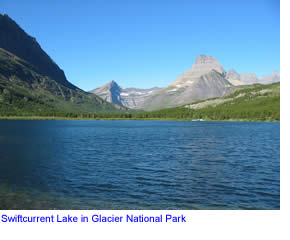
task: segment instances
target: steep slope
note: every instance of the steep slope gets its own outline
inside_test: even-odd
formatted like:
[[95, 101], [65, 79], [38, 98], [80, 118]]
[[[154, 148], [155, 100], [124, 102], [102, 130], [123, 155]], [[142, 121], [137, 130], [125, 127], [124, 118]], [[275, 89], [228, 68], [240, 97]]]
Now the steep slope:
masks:
[[156, 87], [155, 88], [147, 89], [130, 88], [126, 88], [120, 87], [115, 81], [111, 81], [103, 86], [90, 91], [90, 93], [93, 93], [97, 95], [106, 101], [118, 104], [122, 104], [122, 105], [132, 109], [138, 109], [142, 108], [143, 105], [147, 98], [161, 89]]
[[35, 39], [26, 34], [15, 22], [6, 15], [0, 15], [0, 111], [10, 112], [21, 111], [39, 112], [44, 111], [75, 111], [84, 112], [88, 111], [92, 112], [99, 111], [112, 111], [127, 110], [124, 107], [106, 102], [102, 99], [95, 95], [87, 93], [83, 91], [67, 81], [63, 71], [59, 68], [41, 48]]
[[11, 53], [5, 50], [0, 48], [0, 112], [34, 112], [57, 111], [82, 112], [109, 111], [116, 111], [120, 109], [124, 109], [123, 107], [106, 102], [102, 99], [92, 94], [89, 94], [79, 89], [73, 89], [66, 87], [47, 76], [43, 76], [37, 72], [34, 66]]
[[0, 47], [10, 52], [33, 65], [36, 69], [38, 73], [49, 77], [59, 83], [67, 87], [74, 89], [77, 87], [68, 82], [63, 71], [57, 65], [42, 49], [36, 40], [36, 39], [30, 36], [15, 22], [5, 14], [0, 16]]
[[175, 87], [177, 88], [189, 86], [202, 76], [214, 70], [216, 72], [222, 74], [225, 72], [223, 68], [216, 58], [209, 56], [201, 55], [197, 57], [197, 58], [191, 69], [188, 70], [179, 77], [172, 83], [168, 86], [171, 87]]
[[152, 110], [156, 109], [173, 107], [189, 103], [195, 100], [203, 99], [213, 97], [219, 97], [224, 95], [232, 89], [232, 84], [224, 78], [225, 72], [223, 68], [216, 58], [210, 56], [200, 55], [196, 60], [191, 69], [188, 70], [179, 77], [171, 84], [166, 88], [149, 97], [144, 103], [142, 107], [147, 110]]
[[91, 91], [90, 92], [97, 95], [106, 101], [113, 103], [120, 104], [122, 104], [120, 97], [121, 91], [121, 87], [114, 81], [110, 81], [110, 82], [106, 84], [99, 88], [97, 88]]

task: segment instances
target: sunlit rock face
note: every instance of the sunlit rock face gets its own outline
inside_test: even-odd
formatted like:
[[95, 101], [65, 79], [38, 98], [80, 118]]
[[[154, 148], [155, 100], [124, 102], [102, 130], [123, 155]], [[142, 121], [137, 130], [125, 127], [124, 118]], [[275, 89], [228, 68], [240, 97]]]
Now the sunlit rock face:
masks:
[[212, 71], [214, 71], [221, 74], [224, 74], [224, 70], [220, 63], [219, 63], [217, 59], [211, 56], [200, 55], [197, 58], [191, 69], [190, 69], [185, 72], [180, 76], [171, 84], [170, 83], [169, 87], [177, 87], [177, 88], [189, 86], [193, 84], [196, 81], [203, 75], [208, 73]]
[[108, 83], [103, 86], [91, 91], [93, 93], [103, 98], [104, 100], [123, 105], [130, 108], [135, 109], [153, 110], [179, 106], [203, 99], [223, 96], [229, 92], [237, 86], [247, 85], [256, 83], [260, 83], [264, 84], [273, 82], [280, 81], [280, 77], [278, 73], [274, 72], [271, 75], [258, 79], [256, 75], [252, 73], [240, 74], [233, 69], [226, 71], [216, 58], [212, 56], [207, 56], [202, 54], [197, 57], [192, 67], [179, 76], [178, 78], [167, 87], [163, 88], [142, 89], [130, 88], [123, 88], [113, 81]]
[[195, 61], [191, 69], [185, 72], [166, 88], [137, 89], [135, 88], [123, 88], [121, 87], [113, 81], [110, 82], [101, 87], [95, 89], [90, 92], [102, 97], [104, 100], [123, 105], [133, 109], [138, 109], [153, 110], [163, 108], [179, 106], [197, 100], [212, 97], [217, 97], [222, 96], [228, 92], [231, 88], [232, 84], [224, 78], [225, 72], [222, 66], [217, 59], [211, 56], [199, 55]]

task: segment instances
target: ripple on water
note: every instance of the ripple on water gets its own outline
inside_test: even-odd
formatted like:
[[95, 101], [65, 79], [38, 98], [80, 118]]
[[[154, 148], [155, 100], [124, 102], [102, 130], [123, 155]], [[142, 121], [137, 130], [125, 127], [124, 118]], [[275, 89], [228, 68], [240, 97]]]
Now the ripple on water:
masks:
[[0, 165], [0, 209], [7, 209], [280, 209], [280, 123], [204, 122], [104, 121], [0, 121]]

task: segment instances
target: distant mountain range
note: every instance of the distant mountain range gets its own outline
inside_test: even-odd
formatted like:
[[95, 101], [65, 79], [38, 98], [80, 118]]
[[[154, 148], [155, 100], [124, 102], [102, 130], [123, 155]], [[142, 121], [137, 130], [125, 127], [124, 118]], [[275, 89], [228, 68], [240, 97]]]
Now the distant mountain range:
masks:
[[114, 102], [112, 103], [120, 104], [132, 109], [137, 109], [141, 107], [139, 106], [143, 106], [147, 99], [147, 98], [160, 91], [162, 89], [157, 87], [149, 89], [128, 88], [124, 88], [120, 86], [114, 81], [110, 81], [110, 82], [106, 84], [99, 88], [94, 89], [89, 93], [93, 93], [99, 96], [103, 99], [109, 102]]
[[27, 34], [23, 29], [6, 14], [0, 15], [0, 115], [12, 115], [19, 112], [24, 114], [28, 112], [38, 113], [52, 112], [125, 112], [130, 109], [153, 110], [174, 107], [189, 104], [195, 101], [209, 98], [225, 96], [237, 88], [256, 83], [266, 84], [280, 81], [279, 73], [275, 72], [267, 76], [258, 79], [255, 74], [250, 73], [246, 74], [240, 74], [233, 70], [225, 71], [222, 66], [216, 58], [209, 56], [202, 55], [198, 56], [192, 67], [181, 75], [175, 81], [165, 88], [158, 88], [156, 87], [148, 89], [128, 88], [121, 87], [114, 80], [89, 92], [84, 91], [75, 86], [67, 80], [63, 70], [55, 63], [41, 47], [35, 39]]
[[30, 36], [15, 22], [6, 14], [0, 15], [0, 112], [10, 113], [17, 112], [29, 112], [62, 111], [82, 112], [111, 111], [118, 111], [128, 109], [123, 106], [107, 102], [95, 95], [86, 92], [73, 85], [67, 80], [63, 71], [58, 66], [41, 48], [36, 39]]
[[259, 78], [257, 78], [256, 74], [252, 73], [238, 74], [234, 69], [230, 69], [232, 70], [227, 71], [225, 76], [227, 80], [229, 80], [232, 84], [236, 86], [243, 85], [249, 85], [257, 83], [264, 84], [268, 84], [281, 81], [280, 80], [280, 76], [278, 72], [273, 71], [270, 75]]
[[224, 96], [239, 86], [251, 85], [256, 83], [267, 84], [280, 81], [280, 76], [276, 71], [269, 75], [258, 79], [255, 74], [251, 73], [244, 74], [240, 74], [233, 70], [225, 71], [217, 59], [211, 56], [199, 55], [191, 68], [185, 72], [166, 88], [156, 88], [146, 89], [126, 88], [120, 87], [114, 80], [101, 87], [95, 89], [89, 92], [96, 94], [107, 101], [123, 105], [129, 108], [135, 109], [154, 110], [163, 108], [167, 108], [179, 106], [190, 103], [194, 101], [215, 97], [220, 97]]

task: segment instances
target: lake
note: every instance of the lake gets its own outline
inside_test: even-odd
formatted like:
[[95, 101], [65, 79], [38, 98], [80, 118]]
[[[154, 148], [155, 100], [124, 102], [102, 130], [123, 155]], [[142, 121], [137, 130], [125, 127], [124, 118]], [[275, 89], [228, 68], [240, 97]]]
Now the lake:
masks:
[[280, 209], [280, 123], [258, 122], [197, 122], [175, 121], [90, 121], [0, 120], [0, 209]]

